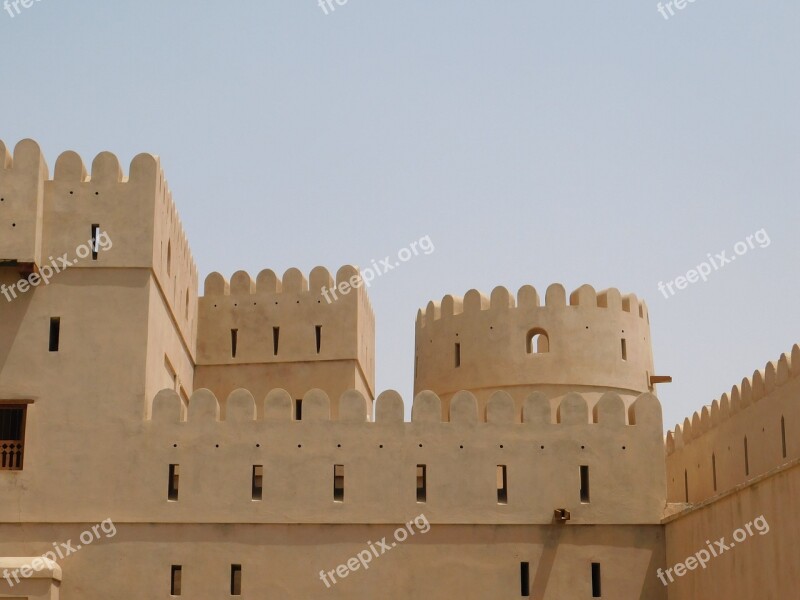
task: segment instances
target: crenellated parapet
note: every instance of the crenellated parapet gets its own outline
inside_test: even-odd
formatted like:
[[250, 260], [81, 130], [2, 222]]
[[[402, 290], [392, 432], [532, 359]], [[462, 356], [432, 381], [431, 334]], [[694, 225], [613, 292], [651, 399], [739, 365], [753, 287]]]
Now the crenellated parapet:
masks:
[[771, 361], [725, 393], [668, 432], [666, 438], [667, 465], [670, 497], [673, 501], [698, 502], [723, 492], [800, 457], [800, 404], [797, 400], [800, 395], [800, 347], [794, 345], [790, 353], [783, 353], [777, 361]]
[[[292, 396], [285, 390], [279, 388], [271, 389], [263, 399], [263, 413], [257, 412], [257, 403], [252, 393], [244, 388], [235, 389], [222, 404], [211, 390], [203, 388], [196, 391], [190, 397], [188, 405], [171, 389], [161, 390], [153, 400], [152, 420], [167, 423], [222, 421], [240, 422], [257, 420], [270, 421], [324, 421], [392, 423], [405, 423], [405, 406], [402, 398], [395, 390], [387, 390], [380, 394], [375, 402], [375, 416], [371, 412], [371, 402], [358, 390], [348, 390], [339, 397], [340, 413], [335, 419], [331, 412], [331, 399], [325, 391], [315, 388], [306, 393], [303, 399], [305, 408], [302, 419], [295, 419]], [[515, 419], [513, 399], [504, 391], [495, 392], [485, 407], [484, 419], [480, 421], [476, 397], [469, 391], [458, 391], [450, 405], [447, 419], [441, 419], [441, 400], [433, 391], [422, 391], [413, 398], [410, 423], [446, 423], [472, 425], [499, 424], [532, 427], [556, 425], [601, 425], [613, 428], [638, 425], [655, 425], [661, 418], [660, 402], [650, 393], [642, 394], [627, 408], [619, 395], [608, 392], [591, 409], [582, 394], [569, 393], [558, 403], [554, 418], [550, 410], [551, 402], [544, 394], [537, 392], [531, 393], [524, 402], [522, 423]], [[224, 416], [222, 410], [223, 405], [226, 409]]]
[[[495, 287], [488, 299], [481, 291], [473, 289], [468, 291], [464, 297], [446, 296], [439, 303], [431, 301], [424, 310], [419, 310], [418, 319], [423, 327], [430, 322], [462, 314], [483, 311], [501, 311], [511, 308], [531, 308], [552, 307], [558, 308], [567, 306], [566, 291], [560, 283], [549, 285], [546, 292], [544, 305], [541, 302], [539, 294], [533, 286], [525, 285], [518, 290], [516, 298], [503, 286]], [[607, 289], [597, 293], [590, 285], [584, 285], [570, 293], [568, 306], [598, 307], [607, 308], [632, 314], [649, 321], [649, 314], [644, 300], [638, 300], [635, 294], [621, 295], [618, 289]]]
[[374, 315], [357, 268], [348, 265], [340, 268], [334, 277], [325, 267], [316, 267], [306, 276], [299, 269], [290, 268], [280, 277], [270, 269], [261, 271], [255, 279], [243, 271], [236, 272], [229, 281], [218, 273], [212, 273], [206, 278], [203, 296], [199, 300], [198, 348], [196, 385], [211, 387], [216, 393], [225, 395], [243, 383], [256, 392], [265, 392], [266, 386], [287, 388], [298, 401], [307, 391], [317, 386], [342, 392], [351, 388], [358, 389], [372, 399], [374, 392]]
[[[262, 270], [255, 280], [245, 271], [234, 272], [230, 282], [218, 273], [212, 273], [205, 279], [204, 294], [200, 299], [200, 314], [198, 352], [198, 364], [230, 364], [260, 362], [288, 362], [345, 359], [357, 359], [359, 355], [359, 331], [374, 332], [374, 317], [370, 303], [362, 288], [352, 290], [329, 302], [324, 293], [360, 275], [356, 268], [348, 265], [340, 268], [334, 279], [325, 267], [315, 267], [307, 278], [299, 269], [290, 268], [280, 278], [270, 269]], [[231, 330], [238, 331], [235, 354], [231, 344]]]
[[17, 144], [12, 155], [0, 139], [0, 264], [36, 265], [41, 263], [42, 253], [42, 240], [44, 189], [49, 171], [43, 156], [37, 144], [31, 140], [23, 140]]
[[[151, 268], [189, 348], [193, 347], [193, 322], [196, 317], [198, 273], [158, 157], [147, 153], [139, 154], [132, 159], [126, 176], [117, 157], [109, 152], [102, 152], [94, 158], [89, 170], [76, 152], [66, 150], [56, 159], [52, 180], [42, 152], [35, 141], [27, 139], [18, 143], [12, 156], [0, 141], [0, 262], [29, 264], [33, 270], [56, 262], [53, 258], [66, 254], [74, 269], [109, 268]], [[107, 234], [94, 257], [77, 252], [79, 247], [90, 247], [95, 230]]]
[[562, 284], [553, 284], [547, 289], [543, 303], [533, 286], [522, 286], [515, 297], [504, 287], [496, 287], [488, 297], [476, 290], [469, 290], [463, 298], [447, 295], [438, 303], [431, 302], [418, 313], [416, 327], [415, 390], [433, 389], [447, 401], [458, 389], [472, 390], [483, 403], [494, 390], [506, 389], [515, 397], [519, 416], [523, 397], [532, 391], [541, 391], [554, 400], [573, 389], [589, 394], [593, 403], [604, 391], [614, 391], [622, 395], [627, 403], [639, 394], [653, 390], [650, 380], [653, 366], [647, 306], [633, 294], [623, 295], [615, 288], [597, 292], [589, 285], [583, 285], [568, 296]]
[[[377, 397], [373, 418], [370, 399], [357, 390], [348, 390], [332, 400], [322, 389], [309, 390], [303, 398], [303, 419], [295, 419], [293, 395], [282, 389], [274, 389], [261, 396], [239, 388], [220, 400], [208, 389], [195, 390], [187, 405], [171, 390], [161, 391], [153, 401], [152, 419], [146, 423], [142, 448], [154, 453], [140, 459], [156, 471], [136, 478], [153, 497], [144, 507], [155, 521], [167, 515], [178, 521], [201, 510], [203, 517], [252, 522], [393, 522], [410, 511], [423, 512], [435, 523], [551, 523], [556, 507], [570, 510], [573, 523], [658, 523], [663, 513], [665, 494], [661, 406], [650, 393], [641, 394], [627, 407], [619, 395], [607, 392], [591, 408], [582, 394], [566, 394], [553, 416], [549, 398], [537, 392], [525, 398], [521, 423], [515, 418], [514, 401], [506, 392], [496, 391], [486, 404], [484, 418], [479, 418], [477, 397], [465, 390], [456, 394], [449, 406], [448, 419], [442, 420], [442, 399], [427, 390], [414, 396], [410, 422], [404, 421], [404, 401], [396, 391], [385, 391]], [[169, 464], [180, 464], [181, 496], [176, 507], [164, 507], [164, 474]], [[263, 469], [264, 490], [261, 502], [251, 502], [249, 476], [255, 464]], [[336, 502], [332, 495], [334, 465], [344, 466], [344, 501]], [[418, 466], [424, 466], [427, 478], [424, 503], [416, 495]], [[507, 490], [499, 502], [497, 468], [505, 468]], [[581, 467], [586, 469], [585, 495], [581, 494]]]

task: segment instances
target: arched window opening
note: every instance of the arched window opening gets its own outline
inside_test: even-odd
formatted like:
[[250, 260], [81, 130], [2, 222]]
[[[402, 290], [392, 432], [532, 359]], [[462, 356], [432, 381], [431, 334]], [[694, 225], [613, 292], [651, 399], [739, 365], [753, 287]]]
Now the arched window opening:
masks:
[[526, 340], [526, 350], [528, 354], [537, 354], [549, 352], [549, 339], [547, 333], [542, 329], [538, 328], [534, 328], [527, 333]]

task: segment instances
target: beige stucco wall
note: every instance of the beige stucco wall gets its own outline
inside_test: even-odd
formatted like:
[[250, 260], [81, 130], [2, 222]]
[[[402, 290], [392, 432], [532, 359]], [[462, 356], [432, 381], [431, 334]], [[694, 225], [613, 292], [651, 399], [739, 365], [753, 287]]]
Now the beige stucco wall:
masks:
[[[147, 416], [152, 395], [170, 383], [164, 359], [167, 354], [188, 394], [192, 391], [194, 335], [191, 323], [196, 320], [196, 271], [182, 233], [157, 158], [143, 153], [132, 160], [128, 178], [123, 175], [117, 159], [110, 153], [100, 153], [93, 162], [90, 176], [77, 153], [65, 152], [57, 159], [52, 180], [36, 143], [26, 139], [17, 145], [13, 162], [3, 146], [0, 150], [0, 219], [14, 212], [25, 195], [19, 185], [21, 173], [29, 173], [25, 183], [31, 190], [42, 189], [43, 203], [27, 203], [29, 212], [36, 212], [42, 225], [38, 251], [43, 259], [34, 267], [42, 274], [52, 258], [64, 255], [75, 264], [51, 276], [50, 281], [10, 299], [0, 296], [0, 402], [30, 401], [27, 415], [24, 468], [22, 472], [3, 472], [0, 488], [0, 520], [9, 521], [76, 519], [82, 513], [94, 516], [88, 497], [108, 496], [125, 505], [124, 466], [137, 454], [138, 442], [129, 435]], [[108, 235], [96, 258], [76, 256], [78, 247], [88, 245], [94, 223]], [[0, 267], [0, 283], [10, 287], [29, 273], [12, 263]], [[59, 351], [48, 351], [50, 318], [61, 318]], [[169, 269], [156, 249], [163, 243], [172, 246]], [[187, 290], [191, 289], [188, 316], [185, 303]], [[164, 226], [154, 224], [168, 212]]]
[[[143, 270], [72, 269], [58, 275], [49, 286], [37, 288], [12, 302], [0, 301], [0, 400], [28, 399], [34, 402], [28, 408], [23, 471], [2, 473], [0, 489], [0, 521], [10, 522], [47, 519], [70, 520], [82, 512], [94, 515], [89, 505], [93, 497], [110, 496], [124, 503], [124, 465], [135, 452], [136, 442], [129, 437], [130, 426], [143, 418], [143, 401], [146, 363], [148, 294], [149, 274]], [[60, 351], [48, 352], [50, 316], [61, 317]], [[0, 268], [0, 281], [9, 282], [18, 276], [14, 271]]]
[[0, 262], [11, 261], [22, 263], [39, 263], [41, 259], [41, 246], [43, 219], [43, 206], [45, 183], [47, 176], [47, 165], [37, 145], [32, 140], [24, 140], [15, 147], [14, 157], [0, 140], [0, 233]]
[[[797, 499], [800, 495], [800, 462], [795, 461], [676, 515], [666, 521], [666, 569], [707, 548], [709, 540], [717, 553], [719, 547], [714, 543], [724, 537], [723, 544], [731, 547], [708, 561], [705, 570], [698, 567], [673, 580], [668, 586], [669, 600], [691, 600], [714, 598], [781, 600], [797, 597], [798, 569], [800, 562], [800, 520], [797, 509]], [[734, 532], [739, 529], [748, 534], [747, 525], [761, 516], [767, 521], [768, 532], [761, 522], [760, 527], [750, 526], [751, 535], [737, 534], [742, 543], [735, 542]]]
[[[183, 397], [185, 402], [192, 393], [195, 370], [193, 356], [184, 338], [176, 326], [174, 313], [166, 299], [159, 281], [151, 276], [149, 283], [149, 306], [147, 326], [146, 381], [145, 398], [165, 388], [173, 389]], [[150, 402], [145, 402], [142, 408], [146, 417], [149, 417]]]
[[[444, 412], [453, 395], [460, 390], [470, 390], [478, 396], [481, 410], [491, 394], [504, 389], [514, 397], [518, 419], [521, 414], [522, 402], [531, 392], [540, 391], [556, 402], [570, 390], [597, 394], [586, 397], [592, 405], [604, 391], [616, 391], [629, 404], [638, 394], [653, 390], [649, 381], [653, 368], [647, 307], [633, 295], [622, 296], [618, 290], [611, 289], [598, 293], [589, 285], [581, 286], [568, 297], [562, 285], [554, 284], [547, 289], [545, 305], [540, 305], [539, 295], [531, 285], [522, 287], [515, 298], [506, 288], [496, 287], [488, 298], [476, 290], [471, 290], [463, 297], [445, 296], [440, 303], [430, 302], [416, 319], [414, 392], [430, 389], [444, 399]], [[535, 328], [545, 331], [549, 340], [549, 350], [544, 353], [526, 353], [527, 334]], [[456, 367], [455, 344], [460, 348], [460, 365]], [[627, 360], [623, 359], [621, 345], [624, 338], [626, 342]]]
[[[692, 506], [666, 519], [667, 567], [671, 567], [723, 537], [735, 546], [709, 561], [706, 569], [696, 568], [669, 584], [669, 599], [676, 600], [716, 597], [780, 599], [795, 597], [797, 585], [797, 566], [800, 562], [797, 541], [800, 537], [800, 520], [797, 516], [796, 506], [800, 487], [800, 406], [797, 402], [800, 389], [800, 349], [796, 344], [791, 351], [744, 380], [709, 406], [704, 407], [667, 434], [668, 499], [673, 502], [690, 502]], [[733, 533], [761, 515], [769, 525], [769, 533], [748, 536], [741, 544], [732, 540]]]
[[[208, 390], [197, 390], [190, 400], [187, 422], [180, 422], [180, 400], [171, 392], [162, 392], [155, 400], [152, 419], [140, 434], [139, 462], [129, 466], [129, 475], [137, 481], [136, 491], [131, 489], [125, 516], [135, 520], [203, 522], [390, 523], [403, 520], [408, 513], [422, 509], [434, 523], [552, 523], [554, 508], [570, 509], [573, 523], [616, 524], [658, 524], [663, 514], [665, 491], [660, 403], [650, 395], [642, 395], [631, 408], [636, 425], [628, 425], [622, 400], [610, 394], [599, 403], [595, 423], [581, 395], [569, 395], [560, 405], [561, 423], [551, 423], [548, 399], [535, 395], [526, 402], [525, 423], [513, 422], [513, 401], [499, 393], [490, 403], [490, 423], [478, 423], [475, 397], [465, 391], [451, 406], [450, 422], [441, 422], [439, 399], [431, 393], [419, 394], [412, 405], [412, 422], [403, 422], [403, 401], [395, 392], [386, 392], [377, 399], [375, 422], [366, 422], [368, 402], [362, 395], [350, 391], [341, 398], [339, 421], [330, 421], [330, 400], [318, 389], [305, 395], [303, 421], [292, 421], [291, 396], [281, 390], [272, 391], [264, 401], [264, 419], [256, 420], [256, 402], [247, 390], [238, 390], [228, 401], [226, 420], [219, 420], [219, 402]], [[165, 502], [169, 464], [180, 464], [181, 488], [179, 502]], [[264, 466], [264, 502], [251, 502], [251, 466]], [[497, 504], [496, 465], [508, 466], [508, 504]], [[345, 501], [333, 502], [333, 465], [345, 465]], [[428, 496], [425, 504], [416, 503], [416, 465], [427, 465]], [[579, 466], [589, 466], [591, 502], [581, 503]], [[100, 499], [96, 508], [107, 506]]]
[[[374, 317], [363, 287], [352, 289], [347, 293], [334, 296], [328, 291], [360, 275], [354, 267], [346, 266], [338, 270], [335, 280], [324, 266], [313, 269], [307, 277], [296, 268], [288, 269], [281, 279], [272, 270], [264, 270], [253, 280], [247, 272], [239, 271], [232, 276], [230, 283], [216, 272], [206, 277], [204, 294], [199, 300], [198, 351], [194, 388], [210, 388], [221, 400], [223, 415], [227, 396], [236, 388], [245, 388], [261, 399], [273, 388], [284, 388], [296, 399], [301, 399], [310, 389], [325, 389], [334, 400], [332, 408], [335, 417], [338, 413], [338, 397], [348, 389], [359, 389], [371, 402], [374, 396]], [[237, 355], [233, 357], [231, 332], [237, 331]], [[274, 328], [278, 328], [278, 353], [274, 346]], [[320, 327], [320, 348], [317, 352], [316, 326]]]
[[[800, 405], [797, 401], [800, 391], [800, 348], [796, 344], [790, 354], [783, 354], [778, 361], [771, 362], [725, 394], [687, 419], [667, 435], [668, 501], [681, 502], [686, 501], [686, 483], [688, 480], [688, 501], [699, 502], [767, 472], [780, 465], [800, 457]], [[747, 441], [747, 457], [745, 458], [745, 437]], [[713, 486], [716, 477], [716, 492]], [[785, 457], [783, 450], [785, 438]]]
[[[199, 600], [229, 597], [230, 564], [242, 564], [242, 598], [348, 599], [401, 598], [496, 600], [520, 598], [520, 561], [529, 561], [532, 597], [547, 600], [581, 600], [591, 597], [591, 562], [601, 563], [603, 597], [618, 600], [667, 600], [654, 571], [663, 561], [663, 529], [659, 526], [587, 526], [431, 525], [426, 534], [412, 526], [416, 534], [371, 561], [367, 573], [361, 567], [327, 589], [318, 572], [333, 570], [384, 537], [390, 545], [397, 524], [353, 525], [302, 525], [236, 524], [224, 525], [118, 524], [115, 537], [98, 541], [63, 560], [62, 599], [117, 600], [169, 598], [170, 565], [182, 565], [182, 597]], [[90, 524], [0, 526], [0, 555], [12, 549], [24, 549], [31, 554], [42, 552], [55, 540], [76, 539]], [[406, 514], [406, 523], [422, 512], [416, 509]]]
[[[103, 151], [93, 161], [89, 172], [80, 156], [71, 151], [64, 152], [56, 160], [52, 180], [46, 162], [36, 142], [24, 139], [15, 147], [13, 160], [5, 146], [0, 141], [0, 195], [3, 199], [0, 209], [0, 260], [26, 261], [35, 254], [37, 267], [41, 268], [67, 251], [73, 259], [75, 248], [91, 239], [91, 225], [96, 224], [114, 241], [113, 251], [100, 252], [97, 260], [82, 259], [77, 268], [150, 268], [165, 291], [167, 302], [173, 307], [176, 323], [192, 354], [194, 350], [194, 324], [196, 320], [197, 270], [157, 156], [141, 153], [133, 159], [126, 177], [116, 156]], [[187, 317], [187, 291], [189, 296], [189, 309]]]
[[40, 556], [18, 557], [6, 557], [0, 556], [0, 598], [11, 600], [59, 600], [60, 585], [62, 574], [61, 568], [53, 561]]

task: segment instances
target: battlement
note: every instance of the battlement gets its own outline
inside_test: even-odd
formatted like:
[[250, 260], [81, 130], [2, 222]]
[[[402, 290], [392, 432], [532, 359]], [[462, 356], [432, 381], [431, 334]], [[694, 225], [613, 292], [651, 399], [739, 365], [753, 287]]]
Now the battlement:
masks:
[[[307, 277], [297, 268], [290, 268], [280, 277], [270, 269], [262, 270], [255, 279], [242, 270], [234, 273], [229, 283], [220, 273], [212, 273], [205, 279], [204, 294], [199, 300], [196, 387], [209, 387], [219, 394], [225, 395], [243, 384], [257, 392], [266, 392], [266, 386], [287, 388], [298, 401], [313, 387], [324, 387], [341, 392], [355, 387], [372, 399], [374, 392], [374, 314], [365, 289], [351, 285], [361, 279], [357, 267], [346, 265], [337, 271], [335, 280], [325, 267], [315, 267]], [[287, 363], [293, 363], [297, 369], [287, 369]], [[345, 282], [350, 289], [344, 294]]]
[[0, 139], [0, 232], [0, 264], [25, 265], [28, 269], [41, 263], [42, 226], [42, 208], [44, 200], [44, 181], [49, 177], [47, 165], [37, 144], [30, 140], [24, 140], [18, 143], [12, 156], [3, 142]]
[[[150, 519], [221, 518], [226, 521], [267, 522], [392, 522], [410, 511], [424, 512], [433, 523], [552, 523], [554, 508], [566, 508], [572, 512], [572, 523], [659, 523], [664, 509], [663, 431], [660, 402], [651, 394], [642, 394], [627, 408], [618, 394], [606, 393], [592, 408], [581, 394], [569, 394], [560, 401], [553, 416], [547, 396], [535, 393], [525, 399], [522, 423], [515, 421], [513, 398], [500, 390], [488, 401], [483, 421], [479, 418], [477, 397], [467, 391], [458, 392], [449, 406], [448, 420], [442, 420], [442, 400], [431, 391], [420, 392], [413, 400], [410, 422], [404, 421], [404, 401], [396, 391], [385, 391], [377, 397], [373, 419], [370, 400], [357, 390], [349, 390], [334, 398], [318, 388], [304, 394], [302, 420], [295, 419], [293, 396], [281, 388], [256, 396], [246, 389], [236, 389], [224, 400], [204, 388], [193, 393], [187, 407], [171, 389], [160, 392], [153, 400], [152, 419], [144, 422], [143, 446], [154, 455], [140, 461], [142, 465], [163, 465], [152, 473], [145, 468], [139, 480], [146, 496], [137, 503]], [[186, 486], [176, 506], [165, 506], [163, 485], [167, 464], [180, 464], [181, 486]], [[249, 479], [253, 464], [262, 466], [264, 475], [263, 503], [251, 502]], [[343, 466], [343, 500], [336, 501], [332, 493], [334, 465]], [[419, 465], [426, 467], [426, 489], [422, 502], [416, 491]], [[504, 494], [499, 497], [497, 473], [501, 466], [506, 476]], [[338, 403], [338, 418], [331, 410]]]
[[[618, 394], [606, 393], [589, 411], [589, 405], [583, 395], [576, 393], [567, 394], [558, 404], [556, 412], [552, 414], [550, 400], [542, 393], [534, 392], [525, 399], [522, 423], [515, 421], [513, 399], [505, 391], [498, 391], [493, 394], [485, 408], [483, 425], [489, 424], [533, 427], [559, 425], [595, 425], [613, 430], [630, 426], [654, 426], [661, 421], [661, 407], [656, 397], [648, 393], [642, 394], [627, 408]], [[293, 398], [286, 390], [278, 388], [269, 391], [263, 401], [263, 412], [259, 413], [255, 397], [248, 389], [238, 388], [231, 393], [222, 404], [210, 389], [199, 389], [192, 394], [187, 407], [174, 390], [164, 389], [153, 398], [152, 421], [164, 423], [203, 423], [227, 421], [238, 423], [249, 421], [296, 421], [293, 405]], [[303, 421], [337, 421], [351, 423], [404, 423], [405, 406], [401, 395], [393, 390], [386, 390], [379, 395], [375, 403], [375, 416], [371, 415], [371, 402], [358, 390], [348, 390], [339, 397], [339, 416], [335, 419], [331, 412], [331, 399], [325, 391], [314, 388], [304, 395]], [[432, 391], [423, 391], [414, 396], [410, 423], [447, 423], [455, 425], [475, 425], [479, 424], [477, 398], [466, 390], [458, 392], [449, 406], [449, 419], [441, 420], [441, 399]]]
[[767, 363], [764, 369], [757, 370], [722, 396], [684, 420], [666, 434], [666, 445], [669, 495], [675, 501], [698, 502], [723, 492], [765, 473], [800, 456], [800, 404], [796, 401], [800, 390], [800, 346], [794, 345], [791, 352], [782, 354], [778, 360]]
[[611, 288], [596, 292], [591, 285], [583, 285], [570, 294], [568, 304], [565, 289], [561, 284], [555, 283], [548, 287], [545, 294], [545, 304], [541, 306], [539, 293], [533, 286], [525, 285], [518, 290], [516, 298], [503, 286], [495, 287], [488, 298], [481, 292], [475, 289], [469, 290], [463, 297], [450, 295], [444, 296], [440, 302], [430, 301], [426, 308], [418, 311], [417, 321], [424, 329], [430, 322], [466, 314], [472, 314], [486, 310], [490, 314], [502, 315], [510, 309], [524, 309], [546, 307], [554, 308], [565, 307], [600, 308], [626, 312], [650, 322], [646, 302], [637, 298], [635, 294], [622, 295], [617, 289]]
[[198, 276], [197, 269], [158, 157], [144, 152], [133, 158], [126, 177], [117, 157], [109, 152], [101, 152], [93, 159], [90, 173], [80, 156], [73, 151], [65, 151], [57, 158], [52, 180], [43, 153], [35, 141], [26, 138], [17, 144], [12, 155], [0, 140], [0, 244], [0, 261], [8, 265], [29, 264], [35, 270], [64, 253], [73, 258], [76, 248], [89, 242], [96, 229], [106, 233], [113, 244], [91, 259], [73, 261], [72, 269], [115, 268], [151, 268], [189, 349], [193, 352]]
[[[254, 280], [246, 271], [236, 271], [229, 281], [218, 272], [213, 272], [207, 276], [204, 286], [204, 297], [233, 296], [264, 294], [295, 294], [308, 293], [319, 300], [324, 299], [326, 304], [332, 304], [340, 299], [354, 298], [359, 296], [358, 291], [361, 287], [353, 288], [350, 282], [360, 280], [360, 272], [356, 266], [346, 265], [337, 270], [335, 281], [326, 267], [318, 266], [311, 270], [307, 278], [298, 268], [288, 268], [281, 279], [270, 269], [263, 269]], [[346, 282], [351, 289], [349, 293], [325, 296], [324, 291], [335, 290]], [[371, 312], [372, 308], [368, 297], [362, 290], [361, 296]]]
[[[335, 281], [326, 268], [319, 266], [313, 269], [307, 278], [298, 268], [289, 268], [280, 279], [271, 269], [262, 270], [254, 281], [246, 271], [236, 271], [229, 282], [221, 274], [214, 272], [207, 276], [200, 305], [198, 364], [231, 363], [237, 360], [248, 362], [279, 362], [358, 357], [360, 340], [359, 329], [374, 336], [374, 316], [371, 304], [363, 288], [355, 288], [335, 299], [323, 293], [344, 283], [357, 280], [361, 275], [356, 267], [345, 265], [338, 270]], [[238, 331], [236, 353], [232, 352], [229, 336], [232, 330]]]
[[416, 330], [415, 390], [430, 389], [435, 391], [447, 402], [458, 389], [474, 391], [483, 405], [494, 390], [507, 389], [517, 401], [517, 415], [521, 414], [523, 400], [531, 391], [542, 391], [555, 401], [569, 391], [579, 391], [590, 394], [593, 403], [606, 391], [620, 393], [628, 404], [640, 393], [654, 391], [650, 380], [653, 370], [647, 305], [633, 294], [622, 295], [616, 288], [597, 292], [590, 285], [582, 285], [568, 296], [562, 284], [553, 284], [547, 290], [543, 306], [536, 289], [528, 285], [521, 287], [515, 298], [505, 287], [496, 287], [488, 297], [473, 288], [461, 298], [447, 294], [439, 303], [430, 302], [425, 310], [418, 311]]
[[712, 403], [693, 413], [691, 419], [687, 417], [682, 424], [678, 424], [666, 434], [666, 442], [667, 454], [671, 454], [713, 429], [720, 426], [723, 422], [734, 417], [752, 405], [767, 397], [794, 378], [800, 376], [800, 347], [795, 343], [790, 354], [783, 353], [778, 360], [768, 362], [764, 369], [754, 371], [752, 377], [744, 378], [740, 384], [734, 385], [729, 393], [723, 393], [719, 399], [715, 399]]

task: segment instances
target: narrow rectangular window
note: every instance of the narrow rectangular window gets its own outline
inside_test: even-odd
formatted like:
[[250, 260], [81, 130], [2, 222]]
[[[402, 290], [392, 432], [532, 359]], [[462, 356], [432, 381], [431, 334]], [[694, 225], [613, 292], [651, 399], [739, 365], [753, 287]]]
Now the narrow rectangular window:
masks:
[[497, 504], [507, 504], [508, 499], [507, 478], [507, 469], [506, 465], [497, 465], [496, 477], [497, 479]]
[[233, 596], [237, 596], [241, 595], [242, 569], [242, 565], [232, 564], [231, 566], [230, 589], [230, 594]]
[[782, 415], [781, 420], [781, 430], [782, 452], [782, 457], [785, 458], [787, 457], [786, 436], [785, 423], [785, 419]]
[[589, 467], [583, 464], [580, 468], [580, 499], [582, 503], [586, 503], [590, 502], [589, 479]]
[[26, 411], [27, 405], [0, 406], [0, 470], [22, 470], [23, 464]]
[[302, 399], [296, 399], [295, 402], [295, 420], [298, 421], [302, 420]]
[[262, 500], [263, 492], [263, 465], [254, 465], [252, 469], [252, 500], [257, 501]]
[[459, 343], [455, 343], [455, 367], [460, 367], [461, 361], [461, 344]]
[[416, 468], [416, 496], [417, 502], [423, 503], [426, 502], [426, 490], [427, 486], [426, 475], [426, 465], [418, 464]]
[[319, 354], [321, 349], [321, 325], [316, 325], [315, 327], [316, 343], [316, 350], [317, 354]]
[[715, 455], [716, 454], [712, 453], [712, 473], [713, 485], [713, 489], [716, 493], [717, 489], [717, 485], [716, 464], [716, 460]]
[[54, 317], [50, 319], [49, 340], [49, 352], [58, 352], [59, 348], [60, 338], [60, 317]]
[[622, 359], [623, 361], [627, 361], [627, 350], [626, 339], [622, 337], [621, 342], [621, 353]]
[[237, 355], [238, 339], [238, 329], [231, 329], [231, 354], [234, 359]]
[[592, 598], [601, 598], [601, 567], [600, 563], [593, 562], [591, 565], [592, 593]]
[[334, 501], [339, 502], [343, 502], [344, 496], [344, 465], [334, 465], [334, 489], [333, 491]]
[[521, 597], [530, 597], [530, 587], [529, 562], [520, 562], [520, 575]]
[[96, 261], [98, 257], [99, 247], [99, 224], [92, 224], [91, 229], [92, 260]]
[[689, 504], [689, 500], [688, 479], [688, 472], [685, 468], [684, 474], [685, 496], [685, 502]]
[[273, 327], [273, 351], [275, 356], [279, 355], [278, 354], [279, 344], [279, 339], [280, 327]]
[[169, 464], [169, 471], [168, 494], [168, 500], [173, 501], [178, 501], [179, 483], [179, 473], [180, 469], [178, 464]]
[[183, 593], [181, 593], [182, 565], [171, 565], [171, 575], [170, 594], [173, 596], [179, 596]]
[[748, 441], [746, 435], [744, 438], [744, 454], [745, 468], [745, 472], [746, 476], [749, 476], [749, 466], [748, 445]]

